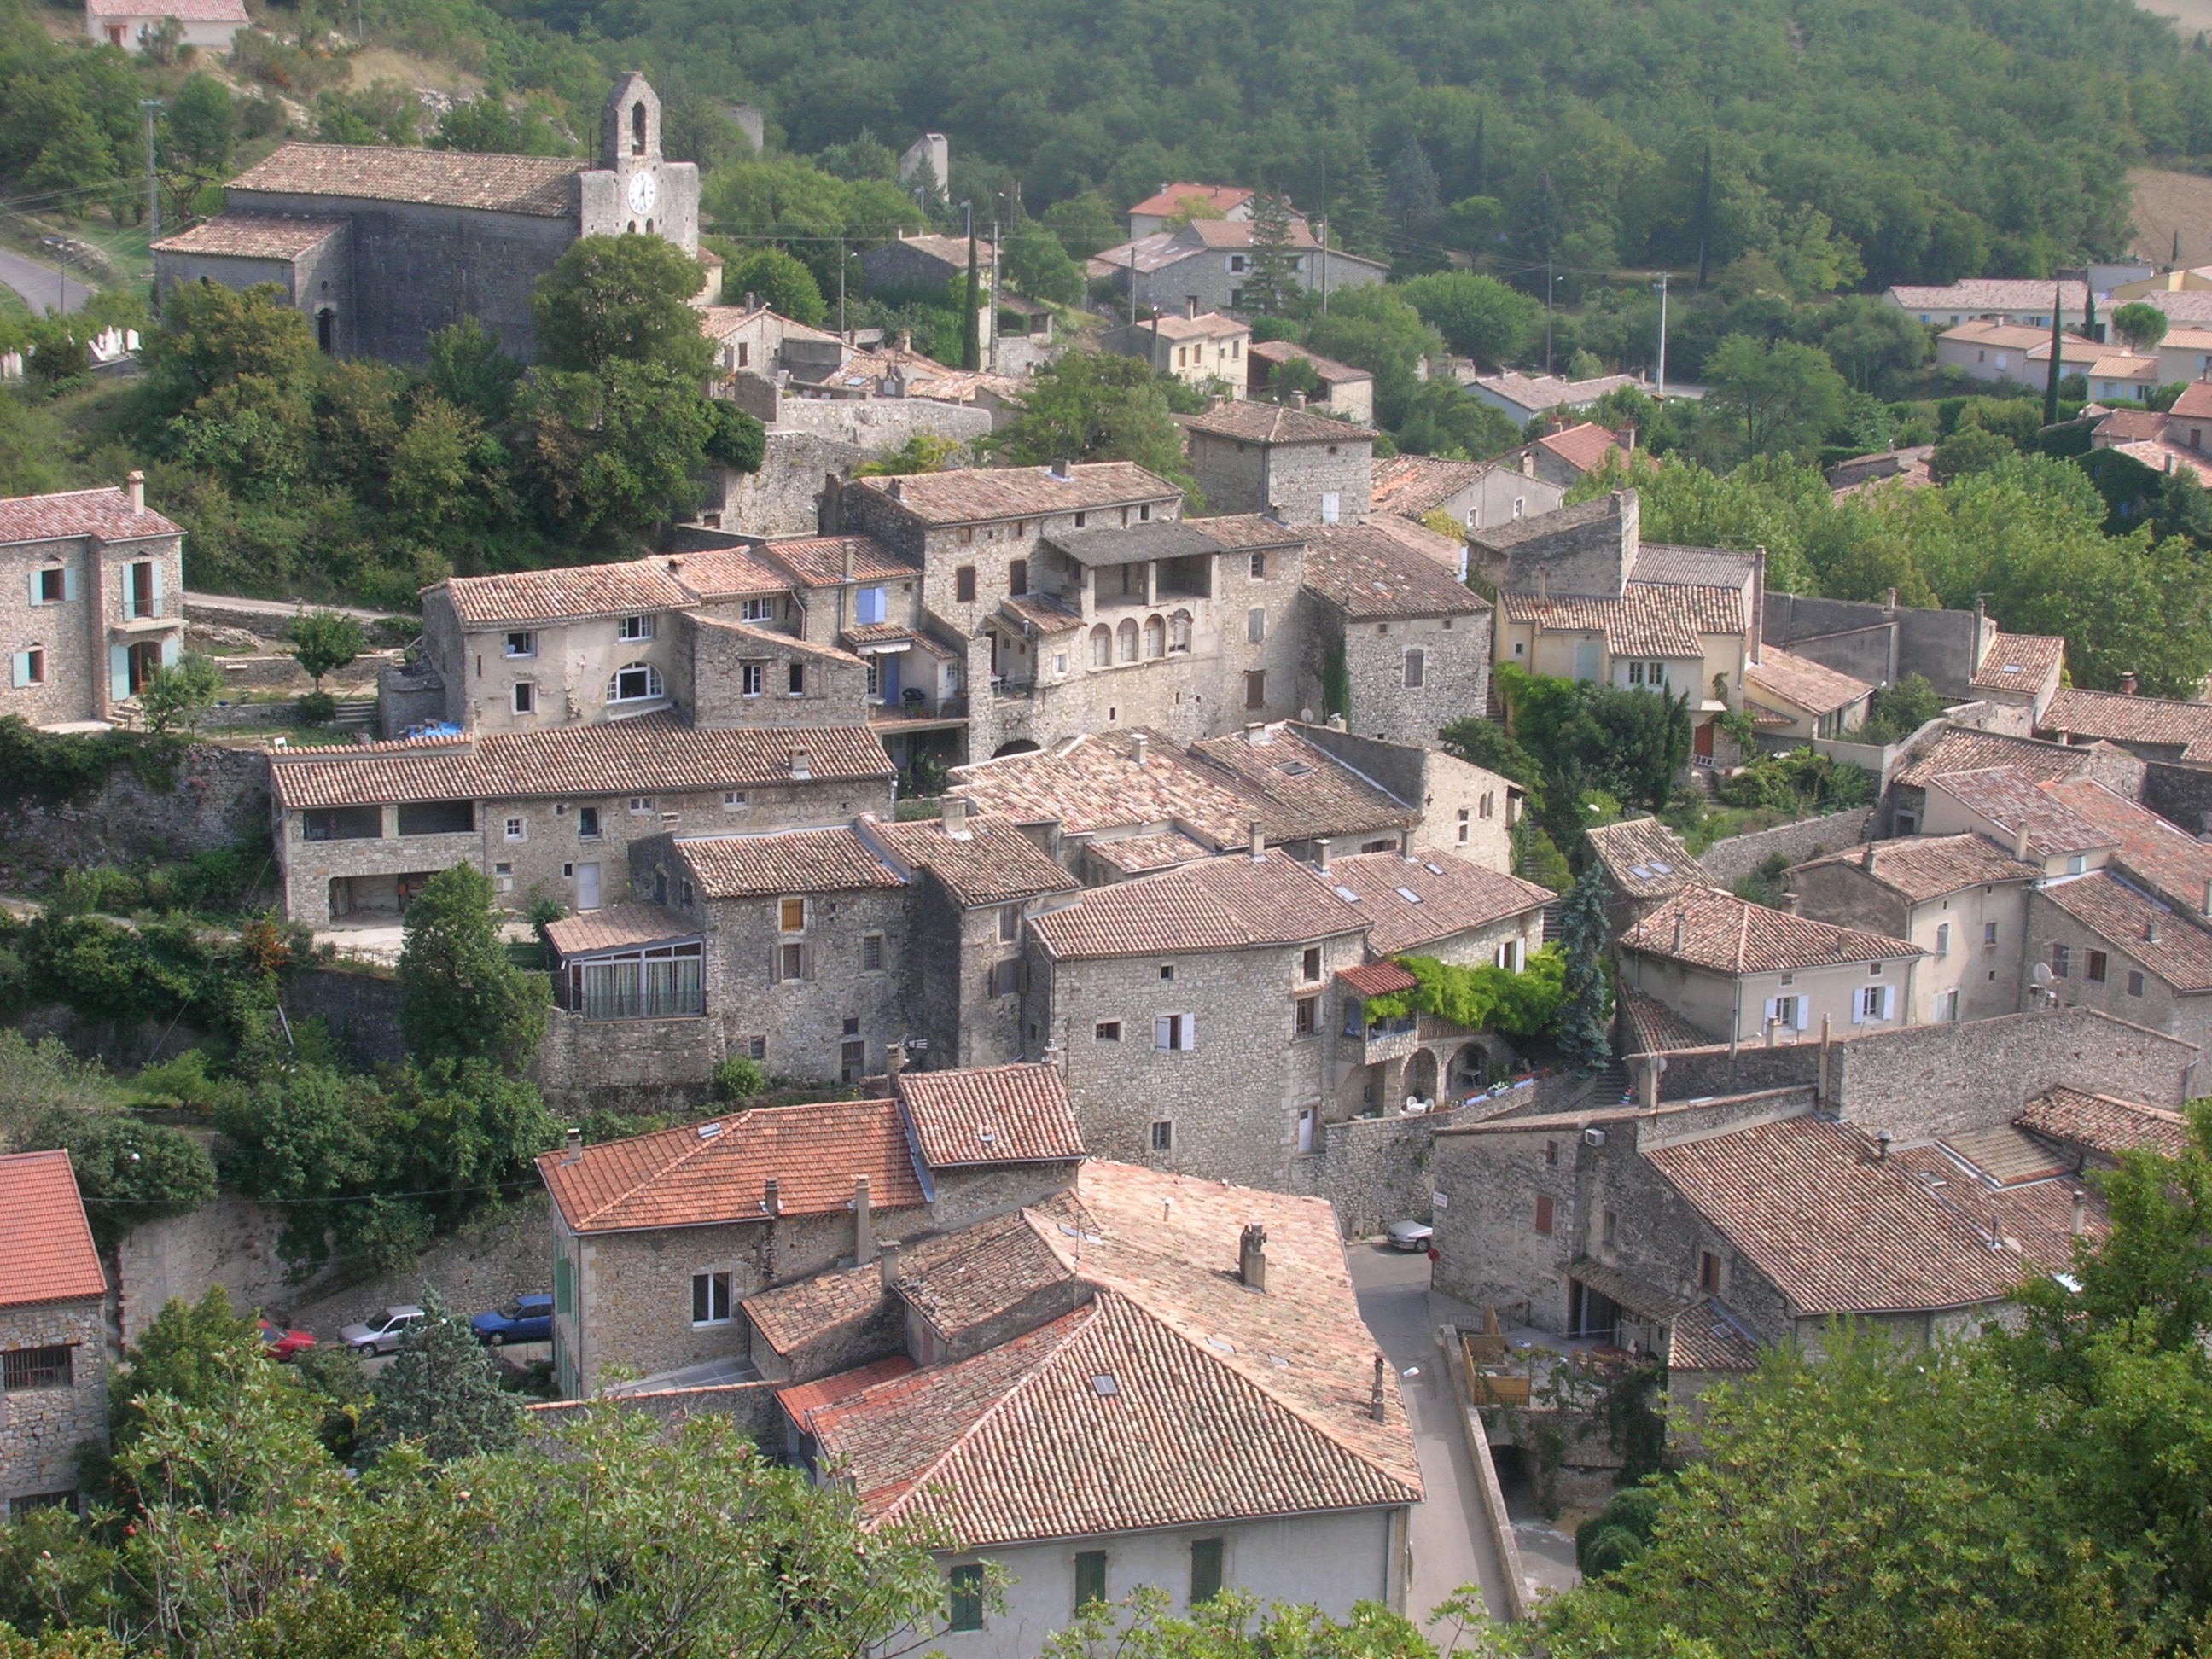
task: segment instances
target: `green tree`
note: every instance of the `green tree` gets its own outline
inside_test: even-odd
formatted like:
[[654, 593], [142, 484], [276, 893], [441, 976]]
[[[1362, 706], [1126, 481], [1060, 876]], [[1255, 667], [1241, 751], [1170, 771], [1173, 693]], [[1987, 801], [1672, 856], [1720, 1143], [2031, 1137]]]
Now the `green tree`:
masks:
[[161, 326], [144, 340], [141, 353], [151, 387], [167, 408], [179, 409], [219, 388], [248, 378], [269, 386], [283, 386], [295, 380], [319, 356], [305, 316], [285, 303], [274, 284], [257, 285], [240, 292], [206, 279], [177, 285], [166, 297]]
[[475, 100], [453, 104], [441, 114], [428, 144], [430, 149], [495, 154], [558, 156], [571, 154], [571, 146], [557, 127], [531, 103], [513, 108], [502, 99], [488, 94]]
[[461, 863], [433, 877], [406, 909], [399, 968], [401, 1030], [411, 1054], [422, 1062], [483, 1060], [514, 1072], [526, 1066], [544, 1035], [550, 991], [544, 977], [519, 968], [506, 953], [490, 879], [471, 866]]
[[1003, 273], [1009, 285], [1017, 292], [1036, 301], [1063, 305], [1075, 305], [1082, 300], [1085, 284], [1082, 271], [1052, 231], [1035, 221], [1025, 220], [1012, 228], [1004, 240], [1001, 255]]
[[1703, 370], [1710, 389], [1705, 406], [1733, 428], [1744, 454], [1759, 455], [1802, 450], [1819, 443], [1843, 416], [1846, 387], [1825, 354], [1815, 347], [1789, 341], [1769, 343], [1745, 335], [1734, 335], [1720, 343]]
[[1469, 272], [1452, 271], [1425, 274], [1400, 285], [1398, 290], [1427, 323], [1437, 330], [1450, 349], [1495, 368], [1521, 358], [1539, 331], [1541, 313], [1535, 301], [1494, 278]]
[[655, 368], [697, 383], [703, 380], [711, 365], [711, 348], [701, 331], [698, 312], [690, 302], [705, 281], [702, 267], [679, 247], [656, 235], [628, 234], [583, 237], [570, 246], [537, 285], [531, 304], [542, 363], [556, 370], [592, 374], [617, 362]]
[[149, 729], [160, 735], [194, 728], [200, 715], [224, 690], [222, 672], [211, 659], [195, 653], [186, 653], [173, 664], [159, 665], [151, 670], [137, 697]]
[[1866, 392], [1918, 369], [1929, 354], [1927, 332], [1911, 316], [1881, 296], [1863, 295], [1843, 297], [1817, 313], [1815, 340], [1856, 391]]
[[24, 1138], [24, 1150], [68, 1149], [96, 1245], [112, 1251], [133, 1228], [144, 1222], [190, 1213], [216, 1197], [216, 1183], [213, 1158], [200, 1140], [173, 1126], [146, 1121], [117, 1110], [86, 1111], [56, 1107], [33, 1125]]
[[[1376, 1602], [1359, 1602], [1340, 1620], [1308, 1605], [1260, 1602], [1241, 1591], [1226, 1590], [1177, 1617], [1166, 1591], [1145, 1586], [1119, 1601], [1091, 1601], [1078, 1608], [1072, 1621], [1046, 1639], [1042, 1659], [1437, 1659], [1439, 1650], [1414, 1622]], [[1433, 1611], [1431, 1625], [1453, 1633], [1443, 1650], [1454, 1659], [1515, 1659], [1527, 1650], [1513, 1633], [1490, 1620], [1477, 1589], [1468, 1585]]]
[[505, 422], [513, 406], [522, 365], [500, 353], [496, 339], [477, 318], [471, 317], [431, 335], [428, 343], [428, 374], [430, 386], [447, 401], [493, 426]]
[[1279, 194], [1263, 189], [1251, 201], [1251, 263], [1243, 283], [1243, 309], [1265, 317], [1285, 313], [1301, 290], [1297, 276], [1293, 225], [1289, 202]]
[[811, 327], [823, 324], [828, 310], [814, 276], [805, 264], [778, 247], [757, 248], [726, 266], [723, 291], [726, 301], [746, 294], [757, 295], [764, 305], [781, 315]]
[[1096, 191], [1087, 191], [1052, 204], [1042, 216], [1042, 223], [1057, 237], [1069, 258], [1076, 261], [1086, 260], [1121, 242], [1126, 235], [1125, 222], [1116, 216], [1109, 204]]
[[401, 1443], [413, 1443], [432, 1462], [442, 1464], [513, 1447], [521, 1433], [521, 1402], [501, 1386], [498, 1366], [465, 1321], [451, 1314], [436, 1287], [426, 1285], [420, 1302], [426, 1316], [406, 1334], [395, 1356], [374, 1381], [374, 1401], [364, 1419], [362, 1449], [374, 1459]]
[[1011, 422], [979, 442], [1006, 465], [1043, 465], [1060, 459], [1133, 461], [1183, 487], [1187, 498], [1196, 499], [1196, 486], [1184, 463], [1181, 433], [1170, 416], [1168, 404], [1148, 365], [1134, 357], [1077, 350], [1066, 354], [1033, 376], [1020, 401], [1020, 411]]
[[534, 368], [525, 380], [516, 414], [524, 428], [520, 459], [548, 530], [562, 526], [586, 537], [649, 526], [687, 513], [696, 499], [708, 444], [720, 438], [742, 439], [749, 431], [741, 415], [700, 395], [695, 378], [654, 364], [614, 359], [593, 374]]
[[190, 1405], [210, 1405], [233, 1387], [240, 1370], [267, 1364], [254, 1316], [234, 1310], [224, 1286], [212, 1284], [196, 1304], [175, 1297], [166, 1302], [134, 1344], [124, 1347], [123, 1363], [108, 1375], [108, 1408], [112, 1443], [118, 1454], [145, 1431], [148, 1402], [157, 1396]]
[[1569, 890], [1559, 910], [1559, 927], [1565, 970], [1558, 1036], [1559, 1046], [1574, 1064], [1591, 1070], [1612, 1060], [1611, 997], [1605, 970], [1611, 930], [1607, 914], [1612, 894], [1601, 865], [1593, 860]]
[[284, 635], [294, 647], [294, 654], [301, 667], [310, 674], [319, 691], [325, 676], [351, 665], [367, 647], [366, 634], [358, 620], [337, 611], [317, 611], [301, 613], [288, 623]]
[[2139, 301], [2118, 307], [2111, 315], [2110, 326], [2130, 348], [2139, 352], [2147, 351], [2156, 346], [2167, 332], [2167, 319], [2166, 313], [2157, 307]]
[[228, 91], [212, 76], [201, 72], [189, 76], [169, 100], [162, 118], [165, 160], [198, 182], [219, 178], [229, 167], [237, 138], [236, 107]]
[[1409, 138], [1392, 161], [1384, 177], [1385, 207], [1401, 231], [1424, 235], [1432, 230], [1443, 212], [1438, 178], [1427, 154], [1418, 138]]
[[1963, 425], [1937, 447], [1928, 460], [1929, 477], [1939, 483], [1947, 483], [1968, 473], [1990, 471], [2006, 458], [2020, 453], [2011, 440], [1976, 425]]

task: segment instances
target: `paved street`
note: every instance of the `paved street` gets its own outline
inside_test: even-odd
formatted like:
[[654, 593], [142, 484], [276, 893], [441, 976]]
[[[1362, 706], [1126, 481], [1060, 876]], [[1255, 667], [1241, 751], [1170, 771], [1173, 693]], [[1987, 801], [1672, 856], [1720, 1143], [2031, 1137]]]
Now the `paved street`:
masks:
[[79, 311], [95, 290], [71, 276], [65, 276], [55, 267], [9, 250], [0, 248], [0, 283], [15, 291], [35, 314], [45, 314], [53, 309], [58, 294], [65, 313]]
[[[1411, 1516], [1412, 1571], [1407, 1613], [1425, 1625], [1435, 1606], [1468, 1583], [1477, 1583], [1494, 1615], [1503, 1617], [1504, 1573], [1478, 1507], [1477, 1480], [1453, 1393], [1435, 1342], [1429, 1295], [1430, 1267], [1425, 1256], [1397, 1253], [1362, 1240], [1346, 1245], [1360, 1311], [1385, 1356], [1400, 1373], [1400, 1387], [1417, 1443], [1426, 1498]], [[1420, 1374], [1408, 1378], [1403, 1372], [1417, 1365]]]

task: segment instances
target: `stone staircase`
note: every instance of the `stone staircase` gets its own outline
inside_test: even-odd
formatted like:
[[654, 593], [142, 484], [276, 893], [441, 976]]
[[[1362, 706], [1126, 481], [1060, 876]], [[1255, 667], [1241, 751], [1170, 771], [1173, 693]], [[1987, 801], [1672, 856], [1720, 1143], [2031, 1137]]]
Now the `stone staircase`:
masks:
[[375, 725], [377, 704], [374, 698], [342, 702], [337, 703], [334, 716], [326, 729], [332, 731], [372, 731]]

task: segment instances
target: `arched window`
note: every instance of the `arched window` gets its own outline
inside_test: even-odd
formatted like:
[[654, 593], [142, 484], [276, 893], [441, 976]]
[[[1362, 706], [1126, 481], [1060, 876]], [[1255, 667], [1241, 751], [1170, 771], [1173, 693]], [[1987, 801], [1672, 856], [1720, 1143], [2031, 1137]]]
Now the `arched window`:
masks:
[[1111, 631], [1105, 624], [1100, 623], [1094, 628], [1091, 635], [1091, 661], [1093, 667], [1101, 667], [1111, 665], [1112, 637]]
[[1144, 653], [1147, 660], [1164, 656], [1166, 633], [1164, 623], [1161, 617], [1154, 616], [1148, 618], [1144, 624]]
[[1139, 660], [1139, 627], [1134, 618], [1123, 620], [1119, 625], [1117, 634], [1119, 645], [1118, 658], [1124, 664]]
[[645, 102], [641, 100], [633, 105], [631, 114], [632, 138], [632, 154], [641, 157], [647, 153], [647, 112]]
[[638, 662], [624, 665], [615, 672], [609, 684], [606, 699], [610, 703], [659, 699], [665, 695], [662, 678], [657, 668], [648, 663]]
[[1185, 610], [1178, 610], [1170, 620], [1168, 643], [1170, 653], [1188, 653], [1192, 649], [1193, 620], [1191, 613]]

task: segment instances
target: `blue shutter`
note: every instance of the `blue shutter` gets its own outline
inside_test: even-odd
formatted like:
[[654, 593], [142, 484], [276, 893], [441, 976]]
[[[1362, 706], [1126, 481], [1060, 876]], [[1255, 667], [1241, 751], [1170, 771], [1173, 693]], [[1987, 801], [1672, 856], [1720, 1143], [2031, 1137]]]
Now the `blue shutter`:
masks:
[[110, 647], [110, 696], [112, 701], [122, 702], [130, 696], [128, 650], [126, 646], [115, 645]]
[[12, 660], [12, 684], [15, 688], [23, 688], [30, 684], [30, 653], [21, 652], [14, 654]]
[[181, 635], [170, 635], [161, 641], [161, 660], [165, 666], [174, 666], [179, 660], [181, 653]]
[[64, 568], [64, 600], [72, 602], [78, 599], [78, 572], [73, 565]]
[[157, 617], [163, 616], [163, 575], [161, 561], [149, 561], [152, 615]]
[[31, 606], [35, 607], [41, 605], [41, 572], [33, 568], [28, 574], [28, 602]]

